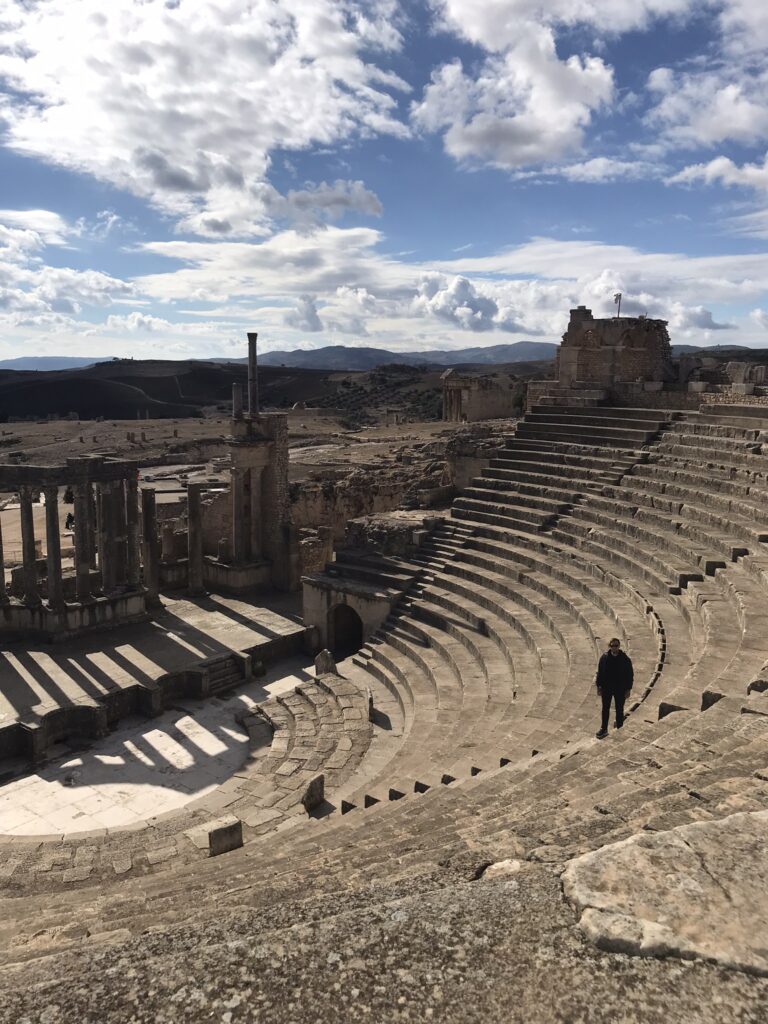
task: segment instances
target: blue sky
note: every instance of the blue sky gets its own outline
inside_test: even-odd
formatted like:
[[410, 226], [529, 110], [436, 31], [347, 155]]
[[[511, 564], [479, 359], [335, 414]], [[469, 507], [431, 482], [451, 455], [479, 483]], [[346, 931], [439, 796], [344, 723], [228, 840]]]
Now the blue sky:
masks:
[[425, 349], [560, 338], [571, 305], [582, 302], [610, 316], [614, 291], [624, 293], [624, 310], [668, 318], [674, 342], [768, 346], [768, 5], [742, 0], [112, 0], [0, 0], [0, 356], [63, 354], [199, 357], [241, 354], [245, 331], [257, 329], [264, 349], [346, 344]]

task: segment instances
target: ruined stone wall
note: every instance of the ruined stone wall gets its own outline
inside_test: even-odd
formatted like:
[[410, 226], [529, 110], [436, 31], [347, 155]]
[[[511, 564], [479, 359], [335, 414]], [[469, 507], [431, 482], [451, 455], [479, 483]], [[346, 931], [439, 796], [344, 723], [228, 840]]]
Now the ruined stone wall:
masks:
[[304, 530], [299, 533], [299, 562], [301, 575], [321, 572], [333, 557], [333, 531], [328, 527], [321, 527], [316, 530]]
[[201, 508], [203, 547], [204, 554], [217, 555], [219, 540], [223, 538], [229, 539], [231, 535], [231, 527], [232, 501], [230, 492], [228, 490], [210, 495], [204, 494]]
[[474, 427], [458, 433], [446, 445], [446, 458], [448, 480], [459, 493], [470, 485], [471, 480], [482, 473], [490, 461], [505, 444], [505, 435], [488, 427]]
[[519, 411], [519, 395], [513, 383], [508, 388], [496, 387], [469, 391], [463, 403], [462, 408], [468, 422], [475, 422], [489, 419], [510, 417]]
[[358, 470], [341, 480], [305, 481], [291, 486], [290, 516], [295, 527], [303, 528], [324, 525], [330, 527], [336, 540], [343, 538], [348, 520], [377, 512], [386, 512], [399, 507], [412, 482], [407, 475], [386, 476]]
[[593, 318], [591, 310], [581, 306], [571, 311], [571, 318], [556, 359], [556, 376], [561, 386], [571, 387], [580, 382], [608, 387], [617, 382], [642, 380], [655, 381], [672, 380], [671, 349], [666, 321], [643, 317]]

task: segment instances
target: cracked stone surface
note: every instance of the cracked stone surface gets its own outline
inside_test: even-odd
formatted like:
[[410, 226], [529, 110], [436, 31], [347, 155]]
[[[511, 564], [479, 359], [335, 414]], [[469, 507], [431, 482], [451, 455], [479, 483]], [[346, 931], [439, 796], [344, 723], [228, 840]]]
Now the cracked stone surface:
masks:
[[351, 891], [307, 893], [301, 902], [282, 902], [269, 883], [240, 891], [241, 907], [208, 912], [169, 928], [157, 928], [151, 902], [139, 931], [127, 931], [116, 918], [111, 933], [91, 934], [82, 922], [77, 935], [37, 935], [15, 952], [16, 962], [0, 962], [0, 1024], [202, 1024], [209, 1021], [225, 1024], [382, 1024], [432, 1021], [449, 1024], [764, 1024], [768, 980], [699, 961], [646, 959], [599, 951], [579, 931], [552, 867], [525, 862], [511, 875], [473, 881], [478, 866], [469, 855], [453, 869], [438, 870], [429, 876]]
[[768, 902], [765, 898], [764, 882], [768, 865], [768, 811], [735, 814], [716, 821], [699, 822], [656, 834], [640, 834], [570, 861], [562, 876], [565, 895], [582, 912], [580, 926], [588, 938], [604, 950], [639, 955], [702, 958], [723, 966], [768, 976]]

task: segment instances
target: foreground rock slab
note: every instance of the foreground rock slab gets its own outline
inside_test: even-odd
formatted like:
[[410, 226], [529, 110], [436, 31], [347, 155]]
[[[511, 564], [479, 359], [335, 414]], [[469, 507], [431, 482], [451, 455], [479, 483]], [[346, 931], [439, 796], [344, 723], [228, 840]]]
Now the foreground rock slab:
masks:
[[565, 895], [582, 913], [579, 926], [591, 941], [604, 950], [637, 955], [703, 958], [723, 966], [768, 976], [768, 905], [763, 888], [768, 866], [768, 811], [735, 814], [720, 820], [693, 823], [660, 833], [637, 835], [570, 861], [562, 876]]

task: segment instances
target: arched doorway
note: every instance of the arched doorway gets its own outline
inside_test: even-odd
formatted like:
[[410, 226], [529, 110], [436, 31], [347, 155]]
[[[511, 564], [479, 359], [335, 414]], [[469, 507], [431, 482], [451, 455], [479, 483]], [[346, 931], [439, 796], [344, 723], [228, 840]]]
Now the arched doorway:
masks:
[[331, 609], [329, 627], [329, 636], [333, 655], [338, 660], [348, 657], [359, 650], [363, 642], [363, 626], [361, 618], [352, 608], [345, 604], [338, 604]]

